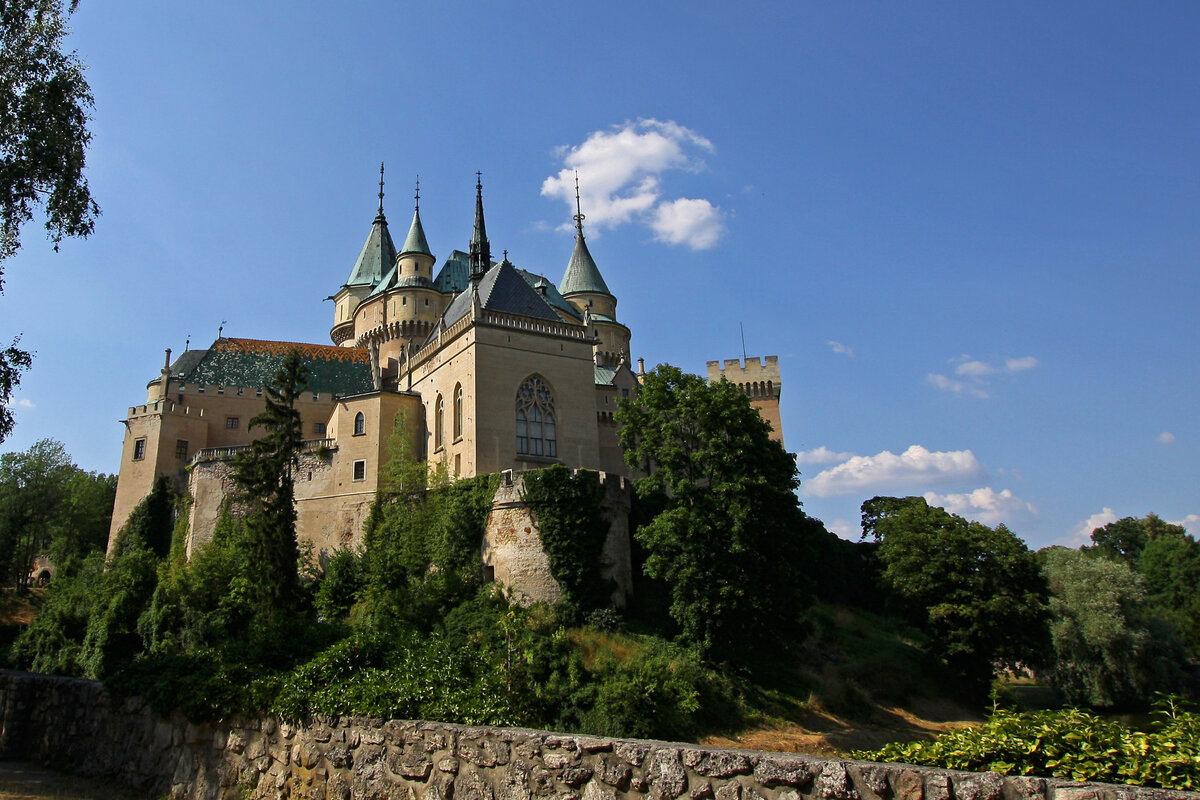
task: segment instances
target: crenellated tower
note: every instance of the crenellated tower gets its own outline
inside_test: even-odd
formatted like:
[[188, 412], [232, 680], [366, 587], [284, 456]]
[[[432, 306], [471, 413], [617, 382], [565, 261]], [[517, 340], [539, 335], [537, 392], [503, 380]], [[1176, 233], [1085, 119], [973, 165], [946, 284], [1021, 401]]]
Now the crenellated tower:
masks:
[[707, 361], [707, 380], [711, 383], [727, 380], [736, 385], [750, 398], [751, 405], [755, 407], [763, 418], [772, 428], [772, 438], [783, 444], [783, 435], [779, 404], [781, 392], [781, 377], [777, 355], [769, 355], [764, 358], [752, 357], [746, 359], [744, 363], [738, 359], [727, 359], [723, 362]]

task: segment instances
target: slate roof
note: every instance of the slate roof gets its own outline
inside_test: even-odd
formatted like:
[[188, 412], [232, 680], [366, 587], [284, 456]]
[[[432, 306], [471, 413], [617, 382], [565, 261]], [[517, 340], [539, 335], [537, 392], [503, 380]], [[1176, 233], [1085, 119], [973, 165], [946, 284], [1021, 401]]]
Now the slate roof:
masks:
[[555, 308], [563, 311], [575, 319], [582, 320], [582, 313], [572, 304], [563, 298], [554, 284], [543, 276], [524, 270], [518, 269], [517, 271], [530, 285], [535, 291], [542, 295], [547, 302]]
[[179, 356], [170, 367], [172, 377], [178, 377], [191, 371], [203, 358], [207, 354], [208, 350], [187, 350]]
[[389, 232], [384, 214], [380, 211], [375, 218], [365, 243], [344, 286], [374, 286], [382, 279], [384, 272], [394, 264], [396, 259], [396, 249]]
[[325, 345], [221, 337], [206, 350], [190, 351], [176, 360], [176, 366], [193, 353], [202, 354], [180, 372], [179, 377], [184, 383], [242, 387], [258, 387], [267, 383], [278, 370], [288, 352], [297, 348], [308, 373], [307, 391], [346, 395], [373, 391], [368, 351], [362, 349]]
[[612, 296], [588, 249], [583, 235], [580, 231], [575, 238], [575, 246], [559, 289], [563, 296], [581, 292], [596, 293]]
[[[536, 292], [509, 261], [505, 260], [490, 269], [479, 283], [478, 292], [482, 309], [504, 312], [534, 318], [562, 322], [560, 318], [541, 295]], [[472, 296], [469, 290], [460, 293], [450, 304], [443, 316], [445, 325], [449, 326], [471, 312]]]

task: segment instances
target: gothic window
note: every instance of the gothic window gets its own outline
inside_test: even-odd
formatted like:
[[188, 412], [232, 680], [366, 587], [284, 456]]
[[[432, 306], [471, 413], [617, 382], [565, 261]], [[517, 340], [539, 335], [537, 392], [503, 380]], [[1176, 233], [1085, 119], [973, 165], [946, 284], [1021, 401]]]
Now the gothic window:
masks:
[[530, 376], [519, 387], [516, 399], [517, 454], [524, 455], [556, 457], [556, 419], [553, 396], [548, 385], [536, 376]]
[[453, 433], [456, 441], [463, 436], [463, 390], [461, 384], [456, 384], [454, 395], [453, 418]]
[[363, 413], [360, 412], [356, 414], [354, 421], [354, 435], [363, 435], [365, 432], [365, 418]]
[[437, 397], [435, 405], [434, 428], [434, 435], [435, 449], [441, 449], [444, 445], [444, 399], [440, 393]]

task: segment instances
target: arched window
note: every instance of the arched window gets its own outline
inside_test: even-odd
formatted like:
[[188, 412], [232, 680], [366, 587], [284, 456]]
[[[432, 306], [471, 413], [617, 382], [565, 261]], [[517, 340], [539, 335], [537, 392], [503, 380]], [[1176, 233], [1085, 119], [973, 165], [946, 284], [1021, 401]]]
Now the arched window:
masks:
[[439, 393], [435, 403], [434, 430], [434, 437], [435, 449], [441, 449], [444, 445], [444, 398]]
[[516, 399], [517, 454], [556, 457], [556, 418], [553, 397], [549, 387], [538, 376], [530, 376], [519, 387]]
[[461, 384], [457, 384], [454, 391], [453, 410], [453, 433], [455, 440], [461, 438], [463, 434], [463, 389]]
[[365, 432], [365, 418], [363, 413], [360, 412], [356, 414], [354, 421], [354, 435], [363, 435]]

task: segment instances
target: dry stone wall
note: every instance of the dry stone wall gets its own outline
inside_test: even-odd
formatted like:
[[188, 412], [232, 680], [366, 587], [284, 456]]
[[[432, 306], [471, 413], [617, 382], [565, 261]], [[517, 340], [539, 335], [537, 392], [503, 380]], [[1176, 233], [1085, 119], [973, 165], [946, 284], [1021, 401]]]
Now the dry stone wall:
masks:
[[946, 771], [796, 755], [704, 748], [693, 745], [565, 735], [529, 730], [470, 727], [436, 723], [353, 718], [314, 719], [297, 726], [271, 716], [207, 725], [155, 716], [138, 698], [115, 698], [95, 682], [0, 671], [0, 757], [32, 760], [80, 774], [111, 777], [153, 795], [192, 800], [249, 800], [253, 798], [304, 798], [308, 800], [746, 800], [1162, 800], [1187, 797], [1186, 793]]

